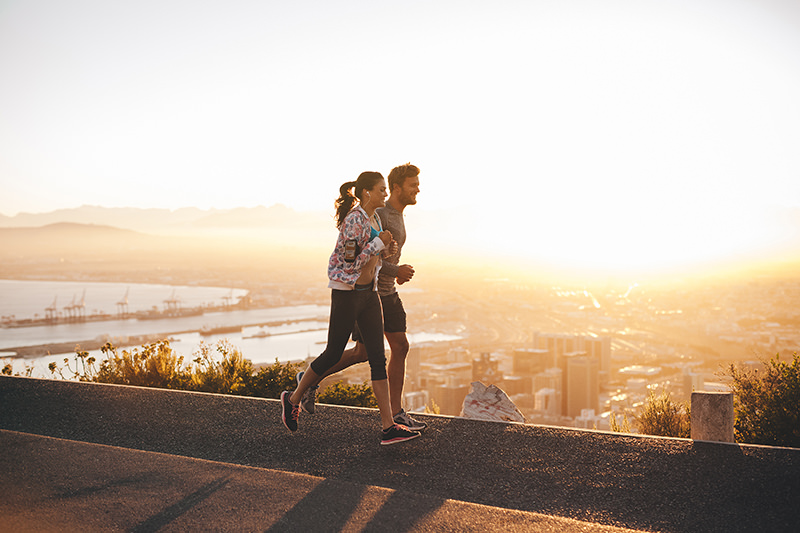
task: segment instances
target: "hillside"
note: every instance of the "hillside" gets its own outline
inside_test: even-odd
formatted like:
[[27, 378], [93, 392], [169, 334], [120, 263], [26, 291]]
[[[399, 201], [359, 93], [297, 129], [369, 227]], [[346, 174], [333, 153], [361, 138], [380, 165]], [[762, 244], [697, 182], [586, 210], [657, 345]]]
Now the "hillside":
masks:
[[279, 277], [280, 272], [292, 271], [302, 279], [307, 265], [315, 265], [318, 272], [326, 259], [317, 253], [287, 248], [283, 245], [252, 241], [244, 237], [237, 239], [225, 234], [216, 235], [199, 233], [193, 236], [163, 236], [103, 225], [63, 222], [39, 227], [0, 228], [0, 278], [125, 280], [143, 282], [223, 282], [227, 284], [234, 280], [257, 282], [262, 279]]
[[129, 230], [91, 224], [57, 223], [40, 227], [22, 228], [0, 228], [0, 258], [4, 263], [40, 261], [73, 261], [83, 259], [102, 257], [111, 257], [163, 248], [167, 245], [167, 239], [152, 236]]
[[45, 213], [20, 213], [12, 217], [0, 215], [0, 228], [23, 228], [40, 227], [60, 223], [108, 226], [148, 233], [179, 235], [217, 229], [248, 229], [313, 227], [317, 229], [332, 225], [332, 218], [329, 214], [319, 213], [301, 213], [279, 204], [270, 207], [260, 206], [221, 210], [215, 209], [184, 208], [175, 210], [164, 209], [112, 208], [93, 206], [86, 206], [70, 209], [63, 209]]

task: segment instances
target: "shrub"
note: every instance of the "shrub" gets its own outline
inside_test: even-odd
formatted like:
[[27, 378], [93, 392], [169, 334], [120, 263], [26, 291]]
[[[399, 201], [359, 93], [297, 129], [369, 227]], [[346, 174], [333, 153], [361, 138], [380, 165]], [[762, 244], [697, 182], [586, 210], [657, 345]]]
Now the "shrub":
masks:
[[366, 381], [361, 384], [350, 385], [340, 381], [333, 383], [317, 394], [317, 401], [321, 403], [350, 406], [376, 408], [377, 403], [371, 387]]
[[222, 356], [218, 361], [212, 354], [210, 346], [202, 342], [194, 360], [195, 365], [191, 372], [191, 390], [227, 394], [244, 394], [250, 384], [254, 370], [251, 362], [243, 357], [240, 351], [226, 340], [218, 342], [215, 346], [216, 352]]
[[609, 424], [611, 432], [622, 433], [631, 433], [630, 422], [628, 418], [627, 414], [621, 414], [622, 419], [621, 423], [617, 421], [617, 413], [611, 412], [609, 419]]
[[440, 406], [436, 404], [436, 402], [431, 398], [428, 404], [425, 405], [424, 413], [429, 414], [436, 414], [436, 415], [440, 414]]
[[[278, 399], [283, 391], [296, 389], [296, 374], [305, 368], [305, 363], [278, 362], [255, 371], [250, 361], [245, 359], [240, 351], [227, 341], [220, 341], [213, 347], [202, 343], [195, 354], [194, 365], [185, 368], [182, 357], [173, 352], [167, 339], [130, 350], [120, 351], [109, 343], [100, 348], [106, 358], [97, 369], [94, 358], [78, 347], [74, 358], [75, 368], [71, 367], [69, 358], [64, 360], [65, 369], [70, 376], [64, 376], [64, 370], [55, 363], [49, 365], [51, 373], [65, 379], [137, 386], [177, 389]], [[370, 386], [365, 382], [360, 385], [347, 385], [338, 381], [318, 394], [318, 402], [361, 407], [376, 407], [377, 403]]]
[[635, 419], [640, 433], [650, 435], [690, 438], [691, 432], [691, 420], [690, 405], [683, 403], [677, 403], [672, 401], [669, 393], [665, 391], [657, 396], [651, 391], [640, 415]]
[[737, 442], [778, 446], [800, 447], [800, 356], [795, 352], [791, 363], [781, 362], [777, 353], [775, 358], [764, 361], [764, 371], [748, 371], [731, 364], [725, 373], [732, 378], [731, 387], [734, 393], [734, 403], [735, 419], [734, 430]]
[[[183, 357], [175, 354], [169, 344], [167, 339], [148, 344], [130, 351], [124, 350], [120, 353], [108, 342], [100, 349], [107, 358], [100, 363], [100, 369], [94, 374], [84, 367], [83, 374], [76, 373], [79, 379], [106, 383], [172, 389], [187, 389], [191, 381], [191, 374], [183, 365]], [[91, 357], [88, 363], [93, 363]]]
[[296, 379], [296, 374], [305, 368], [305, 363], [290, 363], [292, 362], [280, 363], [276, 357], [275, 363], [269, 366], [261, 368], [253, 375], [249, 376], [244, 387], [240, 392], [243, 395], [278, 399], [282, 391], [289, 390], [294, 390], [297, 384]]

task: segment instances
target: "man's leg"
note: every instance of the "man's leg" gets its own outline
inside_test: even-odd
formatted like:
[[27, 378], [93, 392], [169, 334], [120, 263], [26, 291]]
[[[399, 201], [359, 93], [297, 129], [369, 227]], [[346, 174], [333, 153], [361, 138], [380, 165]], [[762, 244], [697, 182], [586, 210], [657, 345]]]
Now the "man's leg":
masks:
[[387, 371], [390, 393], [390, 400], [393, 416], [396, 423], [406, 426], [410, 429], [420, 431], [427, 427], [426, 423], [416, 420], [403, 411], [402, 405], [407, 356], [409, 349], [409, 343], [406, 333], [406, 314], [401, 300], [397, 292], [389, 295], [381, 297], [384, 319], [384, 333], [391, 349], [391, 353], [387, 367]]
[[[321, 375], [315, 375], [315, 379], [311, 383], [310, 387], [306, 389], [301, 400], [301, 405], [304, 410], [309, 413], [315, 413], [316, 395], [319, 385], [324, 378], [337, 372], [339, 372], [355, 364], [365, 362], [369, 359], [365, 346], [361, 340], [360, 331], [356, 322], [352, 334], [355, 341], [355, 346], [344, 351], [338, 362]], [[298, 382], [307, 374], [301, 371], [297, 376]]]
[[357, 341], [354, 347], [344, 351], [340, 361], [336, 364], [322, 376], [317, 381], [314, 385], [318, 385], [323, 378], [335, 373], [339, 372], [355, 364], [365, 362], [368, 360], [366, 350], [362, 342]]
[[385, 336], [389, 344], [391, 352], [390, 358], [387, 367], [392, 414], [396, 415], [402, 410], [402, 401], [406, 364], [406, 359], [409, 348], [409, 343], [405, 332], [385, 332]]

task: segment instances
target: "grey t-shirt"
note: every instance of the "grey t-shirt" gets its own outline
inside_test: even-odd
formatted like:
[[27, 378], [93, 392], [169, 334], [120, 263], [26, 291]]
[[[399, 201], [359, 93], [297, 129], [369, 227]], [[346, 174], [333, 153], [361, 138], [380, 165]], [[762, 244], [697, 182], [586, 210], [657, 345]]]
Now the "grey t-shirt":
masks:
[[376, 210], [381, 222], [383, 229], [391, 232], [393, 238], [398, 244], [398, 249], [395, 255], [382, 258], [382, 266], [379, 271], [378, 280], [378, 290], [379, 294], [384, 296], [396, 292], [395, 281], [402, 249], [406, 239], [406, 235], [403, 214], [389, 204], [384, 207]]

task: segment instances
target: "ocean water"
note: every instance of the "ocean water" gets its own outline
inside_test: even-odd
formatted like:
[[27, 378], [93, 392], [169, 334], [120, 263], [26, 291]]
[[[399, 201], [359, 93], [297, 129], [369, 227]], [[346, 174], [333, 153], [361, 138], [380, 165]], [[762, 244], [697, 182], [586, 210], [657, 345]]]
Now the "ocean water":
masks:
[[66, 307], [83, 302], [86, 315], [102, 313], [116, 315], [119, 308], [118, 303], [127, 299], [127, 308], [129, 312], [148, 311], [155, 307], [162, 309], [166, 300], [175, 299], [184, 308], [224, 304], [227, 297], [234, 303], [247, 294], [246, 290], [236, 288], [143, 284], [92, 282], [0, 280], [0, 316], [14, 316], [18, 319], [44, 318], [48, 307], [54, 306], [60, 314], [64, 314]]
[[[326, 345], [329, 306], [311, 305], [292, 306], [207, 313], [202, 315], [149, 320], [121, 319], [13, 328], [0, 328], [0, 361], [11, 363], [14, 372], [24, 373], [27, 367], [33, 367], [32, 377], [52, 377], [47, 365], [54, 361], [63, 367], [65, 357], [74, 366], [74, 350], [36, 358], [10, 358], [8, 350], [15, 347], [57, 343], [70, 343], [103, 338], [117, 339], [133, 336], [157, 334], [170, 338], [171, 348], [190, 362], [203, 343], [214, 345], [225, 338], [255, 364], [300, 360], [319, 355]], [[44, 309], [55, 300], [70, 305], [75, 294], [77, 301], [84, 297], [88, 316], [94, 310], [116, 315], [116, 304], [127, 292], [129, 312], [163, 307], [164, 299], [179, 298], [183, 307], [194, 307], [202, 305], [221, 305], [226, 297], [234, 302], [247, 292], [242, 289], [157, 285], [80, 282], [20, 281], [0, 280], [0, 310], [3, 316], [13, 315], [20, 318], [44, 317]], [[436, 333], [415, 332], [409, 334], [410, 343], [415, 344], [456, 340], [461, 337]], [[241, 332], [201, 336], [199, 332], [203, 327], [243, 326]], [[104, 357], [99, 350], [88, 352], [99, 361]]]

